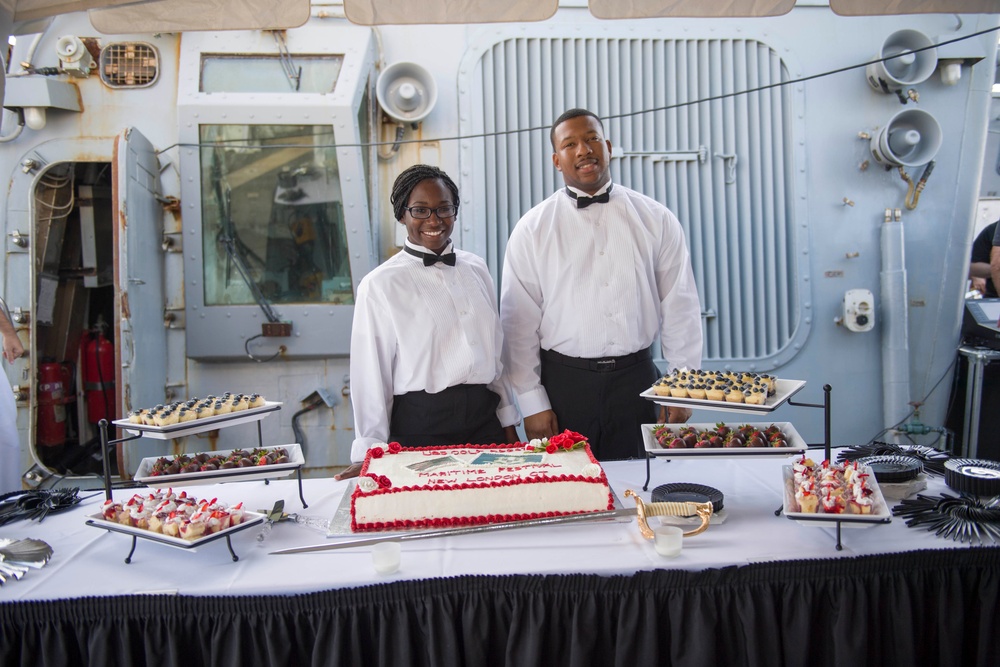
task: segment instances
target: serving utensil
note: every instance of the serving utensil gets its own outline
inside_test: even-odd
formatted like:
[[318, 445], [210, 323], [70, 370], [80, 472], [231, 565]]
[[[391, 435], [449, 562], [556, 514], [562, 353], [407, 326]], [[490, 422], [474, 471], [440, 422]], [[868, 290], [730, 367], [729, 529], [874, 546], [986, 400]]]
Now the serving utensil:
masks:
[[18, 540], [0, 540], [0, 586], [12, 579], [19, 580], [31, 569], [37, 569], [43, 567], [51, 557], [53, 553], [51, 546], [41, 540], [31, 538]]
[[79, 488], [67, 489], [40, 489], [17, 492], [5, 495], [0, 501], [0, 526], [15, 521], [25, 519], [36, 520], [40, 522], [49, 514], [57, 513], [75, 506], [83, 500], [93, 496], [79, 497]]
[[261, 512], [266, 514], [266, 519], [256, 538], [259, 543], [263, 543], [270, 534], [274, 523], [281, 520], [283, 514], [284, 500], [279, 498], [270, 511], [260, 510]]
[[707, 529], [713, 511], [711, 502], [668, 502], [644, 503], [637, 493], [630, 489], [625, 491], [625, 496], [634, 498], [637, 505], [633, 508], [624, 508], [555, 517], [487, 524], [476, 526], [384, 535], [339, 541], [332, 543], [282, 549], [270, 553], [278, 555], [317, 552], [370, 546], [384, 542], [399, 542], [533, 527], [585, 522], [624, 517], [636, 517], [639, 529], [645, 539], [654, 540], [654, 533], [647, 523], [647, 518], [653, 516], [698, 516], [702, 523], [692, 530], [685, 532], [684, 536], [694, 536]]
[[905, 499], [893, 509], [893, 514], [904, 517], [907, 527], [918, 527], [934, 532], [937, 536], [961, 542], [986, 544], [988, 538], [993, 544], [1000, 543], [1000, 496], [986, 499], [963, 493], [956, 497], [943, 493], [937, 497], [918, 494], [915, 499]]

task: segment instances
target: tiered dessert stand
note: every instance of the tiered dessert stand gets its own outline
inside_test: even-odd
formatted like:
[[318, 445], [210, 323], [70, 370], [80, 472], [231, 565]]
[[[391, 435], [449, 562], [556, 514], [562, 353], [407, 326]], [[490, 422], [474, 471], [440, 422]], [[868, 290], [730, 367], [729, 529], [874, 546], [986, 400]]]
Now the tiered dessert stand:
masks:
[[[109, 424], [107, 420], [101, 420], [98, 424], [102, 455], [105, 492], [107, 501], [113, 500], [111, 480], [110, 453], [111, 446], [145, 437], [150, 439], [169, 440], [246, 423], [257, 422], [258, 447], [264, 448], [261, 421], [281, 408], [281, 402], [266, 402], [265, 406], [162, 427], [131, 423], [126, 419], [114, 420], [114, 425], [131, 435], [111, 440], [108, 434]], [[233, 533], [239, 532], [264, 521], [266, 515], [248, 511], [243, 523], [211, 535], [191, 541], [158, 534], [151, 531], [118, 525], [111, 522], [99, 520], [95, 517], [86, 521], [88, 525], [130, 535], [132, 539], [131, 549], [124, 562], [130, 563], [139, 538], [189, 549], [224, 537], [234, 562], [239, 558], [233, 550], [230, 538]], [[274, 466], [242, 468], [163, 476], [163, 484], [203, 483], [207, 481], [245, 481], [249, 479], [262, 479], [269, 484], [269, 478], [296, 472], [300, 498], [304, 507], [308, 507], [304, 497], [301, 470], [305, 462], [299, 455], [298, 460]]]
[[[656, 395], [651, 388], [640, 395], [660, 405], [697, 409], [744, 413], [768, 414], [784, 404], [801, 407], [824, 409], [824, 460], [831, 460], [831, 388], [829, 384], [824, 385], [824, 403], [808, 403], [791, 401], [791, 397], [798, 393], [805, 385], [805, 381], [778, 379], [775, 395], [768, 397], [763, 405], [662, 396]], [[657, 457], [680, 458], [687, 456], [783, 456], [803, 452], [808, 448], [795, 432], [790, 440], [790, 446], [779, 448], [667, 449], [659, 447], [651, 435], [644, 432], [647, 475], [643, 490], [647, 490], [650, 478], [650, 459]], [[836, 550], [842, 550], [842, 525], [891, 523], [891, 513], [881, 499], [878, 514], [864, 515], [816, 514], [793, 512], [787, 497], [783, 507], [776, 510], [774, 515], [779, 516], [784, 511], [787, 517], [804, 524], [820, 525], [833, 523], [836, 527]]]

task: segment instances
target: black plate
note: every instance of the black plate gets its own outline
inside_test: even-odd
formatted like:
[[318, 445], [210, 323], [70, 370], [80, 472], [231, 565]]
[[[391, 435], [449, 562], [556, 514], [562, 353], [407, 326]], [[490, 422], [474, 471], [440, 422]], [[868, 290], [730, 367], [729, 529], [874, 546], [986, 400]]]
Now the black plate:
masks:
[[857, 459], [857, 463], [868, 465], [871, 469], [877, 481], [881, 483], [900, 483], [912, 480], [918, 476], [924, 467], [919, 460], [911, 457], [895, 455], [877, 455]]
[[977, 459], [951, 459], [945, 463], [946, 474], [945, 481], [952, 490], [979, 496], [989, 496], [1000, 495], [1000, 463], [991, 460]]
[[705, 485], [690, 483], [669, 483], [654, 488], [651, 495], [652, 502], [711, 502], [713, 506], [713, 512], [717, 513], [723, 509], [723, 502], [724, 498], [722, 492], [712, 487]]

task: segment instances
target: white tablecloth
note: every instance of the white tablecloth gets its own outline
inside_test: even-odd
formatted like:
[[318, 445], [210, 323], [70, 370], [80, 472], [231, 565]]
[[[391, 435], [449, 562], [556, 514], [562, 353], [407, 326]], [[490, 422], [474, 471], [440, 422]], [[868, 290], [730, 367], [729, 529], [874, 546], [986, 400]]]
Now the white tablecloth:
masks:
[[[923, 530], [909, 528], [897, 517], [891, 523], [842, 529], [843, 551], [837, 551], [835, 525], [803, 525], [773, 512], [782, 506], [781, 468], [791, 460], [780, 458], [721, 458], [653, 459], [649, 492], [640, 491], [646, 477], [645, 460], [603, 464], [614, 489], [627, 506], [633, 501], [623, 498], [624, 489], [637, 490], [646, 501], [656, 486], [673, 481], [706, 484], [724, 492], [725, 520], [697, 536], [685, 539], [681, 556], [670, 559], [659, 556], [639, 532], [635, 521], [608, 521], [515, 530], [403, 542], [400, 571], [384, 577], [374, 571], [369, 547], [298, 555], [269, 555], [275, 549], [328, 542], [332, 539], [309, 527], [288, 523], [277, 524], [263, 546], [259, 546], [256, 527], [232, 535], [232, 546], [240, 560], [233, 562], [223, 539], [189, 550], [140, 539], [130, 565], [123, 562], [132, 545], [129, 536], [85, 525], [86, 516], [98, 513], [105, 494], [98, 493], [70, 512], [47, 517], [43, 523], [21, 521], [0, 527], [0, 538], [36, 537], [53, 546], [54, 557], [43, 569], [30, 571], [24, 579], [0, 587], [0, 601], [34, 600], [143, 593], [176, 593], [186, 595], [292, 594], [394, 581], [466, 575], [593, 573], [604, 575], [627, 574], [659, 568], [695, 570], [765, 561], [844, 557], [932, 548], [962, 548], [962, 544], [939, 538]], [[256, 481], [187, 487], [197, 498], [217, 498], [230, 504], [243, 501], [248, 509], [270, 509], [278, 499], [285, 499], [285, 511], [326, 518], [333, 516], [349, 484], [328, 479], [303, 480], [307, 509], [302, 508], [295, 476], [270, 482]], [[948, 491], [941, 479], [929, 478], [927, 494]], [[136, 490], [115, 490], [116, 499], [129, 498]]]

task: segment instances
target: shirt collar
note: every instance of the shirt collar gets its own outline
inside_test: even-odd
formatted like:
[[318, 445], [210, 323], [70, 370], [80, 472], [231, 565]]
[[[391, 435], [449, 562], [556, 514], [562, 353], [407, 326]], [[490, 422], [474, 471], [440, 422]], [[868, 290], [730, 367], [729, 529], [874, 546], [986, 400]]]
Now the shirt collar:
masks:
[[[438, 254], [420, 245], [413, 243], [408, 239], [404, 239], [404, 244], [409, 247], [420, 252], [430, 254]], [[449, 240], [444, 250], [440, 254], [449, 254], [455, 252], [454, 244]]]
[[566, 184], [566, 188], [574, 193], [579, 197], [595, 197], [602, 194], [610, 188], [612, 184], [612, 180], [608, 179], [610, 180], [601, 188], [597, 191], [592, 194], [583, 191], [571, 186], [567, 185]]

